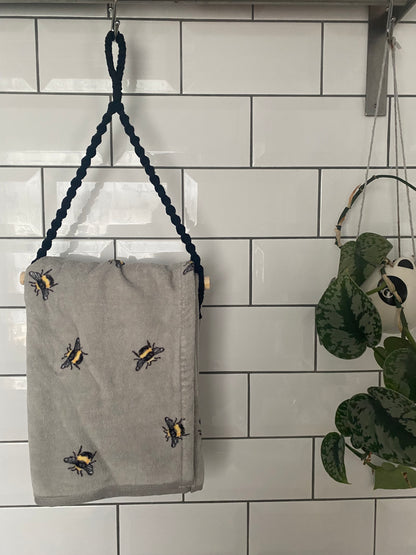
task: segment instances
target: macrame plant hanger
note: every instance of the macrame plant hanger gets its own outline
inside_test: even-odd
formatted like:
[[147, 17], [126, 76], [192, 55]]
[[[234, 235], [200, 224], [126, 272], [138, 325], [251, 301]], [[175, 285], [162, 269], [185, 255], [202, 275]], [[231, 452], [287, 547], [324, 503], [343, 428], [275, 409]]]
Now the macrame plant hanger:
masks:
[[[88, 170], [110, 122], [114, 114], [118, 114], [122, 125], [148, 177], [165, 208], [166, 212], [170, 218], [193, 263], [194, 271], [198, 276], [198, 297], [200, 310], [203, 302], [205, 285], [209, 289], [209, 282], [204, 282], [204, 270], [199, 256], [193, 243], [163, 186], [160, 182], [160, 179], [145, 152], [124, 108], [122, 101], [122, 80], [126, 57], [126, 43], [123, 35], [118, 32], [119, 21], [115, 19], [115, 4], [112, 10], [112, 28], [105, 37], [105, 53], [108, 70], [112, 81], [113, 98], [109, 103], [106, 111], [97, 127], [97, 131], [93, 136], [74, 178], [70, 181], [70, 186], [40, 247], [33, 262], [44, 256], [51, 247], [64, 218], [65, 218], [78, 189], [86, 175]], [[117, 65], [115, 68], [112, 51], [113, 41], [118, 45], [118, 54]], [[21, 275], [21, 282], [25, 277]]]
[[[400, 203], [399, 184], [406, 185], [408, 213], [412, 245], [412, 258], [414, 264], [416, 251], [410, 194], [410, 189], [416, 192], [416, 187], [408, 182], [405, 152], [397, 83], [396, 60], [395, 52], [399, 46], [392, 32], [395, 21], [392, 16], [393, 8], [393, 0], [390, 0], [388, 11], [385, 48], [379, 82], [376, 106], [371, 135], [369, 152], [364, 183], [354, 189], [349, 198], [348, 203], [342, 212], [335, 227], [335, 237], [337, 246], [341, 248], [341, 232], [344, 221], [349, 211], [361, 195], [361, 203], [356, 240], [360, 234], [366, 191], [367, 187], [370, 183], [379, 179], [394, 180], [396, 184], [397, 226], [399, 259], [401, 255], [401, 242], [402, 234], [400, 216]], [[391, 52], [394, 84], [394, 94], [393, 101], [394, 119], [395, 175], [387, 174], [369, 176], [370, 165], [374, 142], [375, 131], [381, 95], [383, 77], [387, 62], [389, 51]], [[404, 328], [408, 328], [407, 322], [402, 307], [403, 302], [396, 289], [394, 284], [387, 275], [386, 266], [393, 266], [392, 262], [386, 259], [380, 271], [386, 286], [395, 300], [395, 305], [398, 310], [397, 317], [398, 329], [402, 332]], [[399, 176], [399, 150], [402, 158], [404, 178]]]
[[[392, 178], [396, 180], [396, 201], [398, 248], [399, 258], [401, 255], [401, 244], [402, 236], [401, 231], [400, 208], [400, 191], [399, 186], [400, 182], [406, 184], [406, 196], [412, 246], [412, 257], [415, 258], [416, 252], [412, 209], [409, 189], [415, 189], [408, 181], [408, 176], [404, 144], [402, 122], [401, 117], [397, 82], [396, 59], [396, 51], [400, 46], [393, 34], [393, 30], [395, 22], [393, 15], [394, 1], [390, 0], [388, 8], [386, 36], [383, 58], [378, 87], [375, 112], [373, 123], [368, 157], [364, 183], [361, 187], [356, 189], [351, 196], [350, 201], [355, 193], [362, 193], [362, 197], [359, 218], [356, 238], [358, 238], [361, 228], [367, 185], [372, 181], [379, 178]], [[386, 68], [389, 51], [391, 54], [394, 92], [393, 101], [394, 127], [395, 176], [388, 176], [384, 175], [374, 176], [369, 179], [369, 173], [374, 142], [375, 132], [381, 96], [383, 78]], [[403, 170], [404, 179], [399, 178], [399, 150], [402, 158]], [[339, 227], [340, 232], [340, 226], [336, 226], [336, 234]], [[336, 237], [338, 242], [339, 236]], [[339, 221], [338, 224], [343, 223]]]

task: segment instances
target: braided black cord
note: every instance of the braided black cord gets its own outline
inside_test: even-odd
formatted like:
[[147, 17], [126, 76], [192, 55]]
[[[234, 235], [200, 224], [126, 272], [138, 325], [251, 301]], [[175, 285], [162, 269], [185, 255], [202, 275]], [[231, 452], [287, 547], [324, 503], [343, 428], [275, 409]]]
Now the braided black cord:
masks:
[[[180, 219], [155, 170], [140, 143], [139, 137], [135, 135], [134, 128], [131, 124], [121, 101], [122, 95], [122, 78], [125, 66], [126, 48], [124, 37], [120, 32], [115, 38], [114, 32], [110, 30], [105, 39], [105, 53], [109, 73], [112, 80], [113, 94], [113, 100], [109, 103], [107, 111], [103, 116], [101, 123], [97, 127], [97, 132], [93, 137], [79, 168], [71, 183], [66, 195], [38, 251], [34, 261], [46, 255], [71, 205], [71, 201], [76, 195], [77, 189], [80, 187], [103, 136], [112, 118], [113, 114], [118, 113], [124, 129], [142, 165], [164, 206], [166, 212], [169, 216], [194, 264], [194, 270], [199, 279], [198, 294], [199, 305], [201, 309], [204, 296], [204, 272], [201, 260], [191, 239]], [[112, 48], [113, 41], [117, 42], [119, 49], [118, 53], [117, 68], [114, 67]]]
[[170, 219], [182, 241], [194, 264], [194, 271], [198, 274], [199, 278], [198, 296], [200, 306], [202, 305], [204, 294], [204, 273], [200, 258], [190, 236], [187, 232], [183, 224], [163, 186], [160, 182], [160, 179], [140, 143], [140, 139], [134, 134], [134, 127], [130, 124], [128, 115], [125, 113], [123, 105], [119, 113], [120, 120], [141, 163], [153, 186], [165, 208], [166, 213], [169, 215]]

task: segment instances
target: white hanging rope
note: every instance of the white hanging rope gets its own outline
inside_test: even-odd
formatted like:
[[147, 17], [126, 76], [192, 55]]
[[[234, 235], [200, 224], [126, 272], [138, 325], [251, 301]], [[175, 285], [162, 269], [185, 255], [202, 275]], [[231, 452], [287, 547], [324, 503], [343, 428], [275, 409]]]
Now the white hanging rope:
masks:
[[[395, 121], [395, 129], [396, 151], [398, 153], [397, 136], [397, 127], [400, 140], [400, 144], [404, 175], [404, 179], [408, 182], [408, 175], [404, 143], [402, 123], [401, 117], [397, 82], [396, 59], [396, 50], [399, 46], [395, 38], [392, 37], [391, 51], [392, 55], [393, 83], [394, 81], [394, 99]], [[414, 228], [413, 221], [413, 215], [409, 189], [407, 186], [406, 191], [408, 213], [412, 244], [413, 258], [416, 253]], [[396, 175], [398, 175], [398, 167], [399, 165], [398, 156], [396, 153]], [[400, 255], [400, 234], [399, 236], [399, 257]], [[400, 213], [398, 213], [398, 222], [400, 218]], [[399, 203], [398, 205], [398, 211], [399, 209]]]
[[[387, 64], [389, 45], [391, 50], [393, 72], [394, 88], [394, 113], [395, 159], [396, 177], [399, 177], [399, 143], [398, 139], [400, 136], [400, 147], [403, 164], [404, 176], [405, 180], [408, 181], [407, 172], [407, 168], [404, 145], [403, 132], [400, 110], [397, 82], [396, 61], [396, 48], [400, 48], [395, 38], [392, 34], [393, 25], [394, 21], [393, 16], [393, 0], [390, 0], [388, 9], [387, 24], [387, 32], [382, 64], [379, 80], [375, 112], [372, 129], [369, 152], [366, 170], [358, 224], [357, 237], [360, 233], [365, 199], [365, 196], [368, 180], [375, 135], [375, 131], [379, 108], [383, 79]], [[406, 188], [408, 211], [412, 243], [413, 255], [415, 257], [416, 251], [411, 201], [409, 188]], [[400, 201], [399, 190], [399, 184], [397, 181], [396, 188], [397, 218], [399, 256], [401, 256]]]
[[361, 227], [365, 198], [368, 179], [373, 148], [374, 142], [376, 125], [379, 109], [382, 88], [383, 82], [383, 78], [385, 71], [387, 59], [388, 51], [388, 43], [386, 39], [385, 45], [382, 64], [379, 80], [375, 111], [370, 142], [369, 152], [367, 161], [367, 165], [366, 169], [364, 186], [363, 190], [360, 210], [357, 233], [356, 238], [359, 236]]
[[[399, 157], [398, 128], [397, 105], [397, 89], [396, 87], [397, 83], [395, 83], [394, 90], [394, 101], [393, 105], [394, 115], [394, 138], [395, 160], [395, 174], [397, 178], [399, 175]], [[398, 245], [398, 250], [399, 258], [401, 255], [401, 233], [400, 210], [400, 197], [399, 184], [396, 180], [396, 205], [397, 223]], [[395, 46], [392, 38], [389, 42], [390, 42], [392, 61], [395, 59]]]

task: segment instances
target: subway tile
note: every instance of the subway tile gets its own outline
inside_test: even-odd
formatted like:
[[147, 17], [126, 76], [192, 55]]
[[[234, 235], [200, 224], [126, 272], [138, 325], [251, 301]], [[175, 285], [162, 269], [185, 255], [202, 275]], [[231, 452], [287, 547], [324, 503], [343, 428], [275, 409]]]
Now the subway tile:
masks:
[[[159, 503], [174, 503], [182, 501], [182, 494], [161, 494], [163, 495], [141, 496], [131, 496], [115, 497], [100, 499], [98, 502], [100, 503], [117, 504], [130, 503], [128, 504], [141, 503], [150, 503], [154, 504]], [[97, 501], [90, 502], [96, 504]]]
[[[104, 51], [104, 38], [108, 31], [108, 20], [74, 20], [44, 19], [39, 21], [39, 46], [41, 90], [47, 92], [74, 92], [109, 93], [112, 89], [111, 80], [108, 74]], [[179, 78], [180, 74], [179, 63], [179, 23], [162, 21], [123, 21], [122, 31], [127, 43], [126, 67], [123, 78], [123, 89], [125, 93], [179, 93], [180, 89]], [[74, 36], [79, 37], [74, 42]]]
[[[125, 108], [132, 124], [137, 124], [136, 132], [149, 156], [151, 163], [155, 165], [172, 166], [240, 166], [249, 164], [249, 115], [250, 103], [249, 98], [239, 97], [203, 97], [183, 96], [173, 97], [165, 96], [157, 97], [142, 96], [138, 97], [125, 97], [124, 102]], [[120, 123], [116, 120], [114, 124], [114, 157], [116, 165], [138, 165], [139, 161]]]
[[368, 24], [364, 23], [338, 23], [326, 23], [324, 27], [323, 75], [323, 94], [341, 94], [345, 95], [350, 94], [365, 95], [366, 89], [366, 58], [367, 44]]
[[[255, 166], [362, 166], [366, 166], [373, 119], [364, 117], [364, 98], [314, 97], [277, 97], [273, 98], [259, 97], [253, 99], [253, 160]], [[386, 148], [387, 126], [386, 118], [380, 118], [373, 150], [372, 164], [379, 165], [386, 165]]]
[[[413, 74], [413, 69], [412, 62], [416, 46], [415, 31], [415, 24], [405, 24], [403, 25], [397, 25], [394, 30], [394, 34], [401, 49], [396, 49], [396, 68], [398, 93], [403, 95], [408, 94], [413, 96], [416, 92], [416, 79]], [[393, 70], [390, 57], [388, 84], [388, 90], [389, 94], [394, 94], [394, 89]], [[408, 14], [407, 18], [411, 18], [416, 22], [416, 12], [414, 8]], [[406, 125], [406, 119], [402, 122]]]
[[48, 3], [46, 4], [26, 2], [21, 4], [10, 3], [4, 4], [0, 4], [0, 16], [21, 16], [46, 17], [50, 16], [65, 17], [107, 17], [106, 7], [105, 4], [99, 5], [84, 5], [64, 2], [60, 3]]
[[0, 366], [0, 374], [25, 374], [26, 370], [26, 314], [24, 309], [0, 309], [0, 351], [2, 354], [2, 363]]
[[335, 245], [333, 240], [325, 239], [271, 239], [269, 240], [253, 240], [253, 304], [316, 304], [331, 280], [337, 273], [339, 254], [339, 250]]
[[[367, 500], [350, 501], [324, 501], [269, 503], [253, 503], [250, 507], [250, 555], [262, 555], [266, 553], [296, 553], [296, 555], [309, 555], [313, 554], [326, 555], [348, 555], [355, 553], [362, 555], [373, 555], [373, 536], [374, 502]], [[397, 551], [393, 550], [389, 554], [395, 553], [399, 555]]]
[[24, 289], [19, 280], [20, 273], [26, 269], [26, 268], [35, 257], [37, 250], [40, 246], [40, 240], [20, 240], [14, 239], [6, 240], [0, 240], [0, 256], [3, 262], [2, 272], [0, 274], [0, 306], [24, 306], [23, 289]]
[[201, 374], [199, 377], [199, 387], [200, 391], [199, 398], [203, 437], [239, 437], [247, 435], [247, 374]]
[[[198, 253], [200, 255], [205, 275], [209, 277], [211, 285], [210, 289], [205, 291], [204, 302], [204, 306], [215, 305], [248, 304], [249, 300], [249, 242], [245, 240], [195, 240], [194, 243]], [[238, 268], [238, 274], [235, 272]]]
[[[186, 224], [191, 233], [200, 237], [307, 236], [316, 234], [316, 211], [318, 190], [318, 174], [316, 170], [282, 170], [260, 169], [210, 170], [186, 169], [184, 175], [184, 199]], [[301, 197], [302, 203], [298, 202]]]
[[[0, 277], [0, 306], [24, 306], [24, 300], [23, 295], [24, 289], [19, 280], [20, 273], [25, 270], [34, 258], [41, 243], [41, 240], [22, 240], [12, 239], [6, 240], [4, 239], [0, 241], [0, 255], [4, 263], [4, 267]], [[114, 258], [113, 245], [112, 241], [94, 240], [77, 240], [67, 241], [58, 239], [54, 241], [51, 249], [47, 254], [53, 256], [71, 256], [84, 259], [89, 258], [103, 258], [104, 260]]]
[[[344, 484], [334, 481], [326, 472], [322, 464], [320, 451], [321, 451], [322, 438], [316, 438], [315, 451], [314, 482], [315, 486], [314, 490], [316, 499], [326, 499], [337, 498], [335, 499], [362, 498], [395, 497], [414, 497], [416, 494], [415, 489], [390, 490], [384, 489], [374, 489], [374, 477], [370, 468], [364, 466], [361, 460], [347, 449], [345, 451], [345, 462], [346, 472], [349, 483]], [[375, 464], [379, 464], [382, 462], [373, 455], [372, 459]], [[327, 430], [328, 432], [336, 430], [333, 424], [332, 429]], [[348, 438], [346, 441], [350, 443]]]
[[331, 5], [325, 2], [325, 5], [302, 5], [298, 4], [290, 5], [254, 5], [254, 19], [279, 20], [344, 20], [342, 19], [367, 21], [368, 17], [368, 11], [366, 6], [353, 6]]
[[[0, 443], [0, 455], [2, 462], [2, 471], [0, 475], [0, 506], [11, 505], [35, 505], [32, 487], [30, 471], [29, 456], [29, 449], [27, 443]], [[0, 529], [1, 527], [2, 517], [5, 513], [0, 508]]]
[[341, 359], [331, 354], [320, 344], [318, 339], [317, 346], [317, 371], [360, 371], [358, 370], [366, 371], [371, 370], [375, 371], [380, 369], [375, 361], [373, 351], [372, 349], [367, 349], [363, 355], [354, 359]]
[[0, 213], [0, 236], [37, 236], [42, 235], [42, 208], [41, 185], [41, 175], [39, 169], [29, 168], [0, 168], [0, 197], [2, 200], [2, 209]]
[[37, 91], [36, 68], [35, 41], [35, 32], [34, 21], [29, 19], [2, 19], [0, 22], [0, 50], [7, 54], [0, 57], [0, 91]]
[[[0, 138], [0, 165], [78, 165], [84, 155], [91, 138], [106, 109], [107, 101], [106, 97], [49, 95], [28, 95], [24, 94], [14, 95], [5, 94], [0, 96], [0, 117], [4, 128], [9, 131]], [[110, 164], [109, 131], [103, 138], [103, 143], [97, 148], [97, 154], [93, 160], [93, 165], [101, 165]]]
[[[403, 138], [407, 165], [416, 165], [416, 116], [415, 112], [416, 104], [416, 98], [400, 98], [400, 110], [403, 129]], [[393, 139], [390, 140], [390, 164], [395, 164], [394, 157], [394, 148]], [[394, 125], [394, 111], [392, 108], [391, 113], [391, 125]], [[394, 136], [393, 131], [391, 136]]]
[[0, 441], [4, 441], [27, 440], [28, 431], [27, 430], [27, 417], [26, 394], [27, 388], [26, 377], [0, 377]]
[[126, 17], [132, 17], [174, 19], [251, 19], [252, 12], [250, 5], [242, 6], [210, 5], [204, 2], [198, 3], [191, 1], [163, 1], [153, 2], [155, 1], [140, 2], [139, 9], [137, 5], [121, 2], [117, 9], [117, 12], [121, 18]]
[[[362, 53], [367, 51], [367, 24], [354, 22], [326, 23], [324, 33], [323, 82], [323, 94], [339, 94], [344, 95], [349, 94], [366, 95], [366, 57]], [[416, 49], [416, 41], [413, 24], [399, 25], [395, 28], [395, 35], [400, 47], [396, 52], [396, 65], [398, 88], [399, 94], [416, 94], [416, 79], [413, 75], [412, 57], [410, 54]], [[394, 95], [393, 76], [392, 64], [389, 61], [388, 93]], [[377, 83], [380, 75], [376, 75]]]
[[201, 491], [184, 495], [187, 501], [243, 500], [278, 499], [302, 499], [311, 497], [311, 476], [310, 472], [311, 462], [312, 439], [251, 439], [205, 440], [203, 446], [205, 469], [205, 476], [204, 487]]
[[[322, 175], [321, 202], [321, 235], [334, 235], [335, 225], [354, 189], [365, 182], [365, 170], [347, 169], [349, 170], [323, 170]], [[377, 179], [366, 186], [362, 219], [361, 232], [369, 231], [383, 235], [397, 235], [396, 181], [392, 179]], [[342, 235], [355, 237], [357, 233], [360, 214], [363, 198], [363, 193], [349, 211], [342, 228]], [[402, 234], [409, 234], [410, 230], [407, 201], [407, 187], [399, 182], [400, 208], [400, 225]], [[374, 175], [394, 175], [394, 169], [370, 169], [369, 178]], [[410, 200], [412, 209], [416, 206], [416, 193], [409, 189]], [[416, 170], [409, 170], [408, 175], [410, 182], [416, 181]]]
[[[89, 506], [82, 507], [60, 507], [48, 508], [44, 507], [4, 508], [0, 510], [0, 532], [2, 539], [2, 546], [5, 553], [15, 553], [21, 555], [26, 555], [38, 553], [53, 553], [61, 555], [73, 555], [74, 551], [87, 545], [89, 555], [113, 555], [116, 551], [116, 508], [109, 506], [95, 507]], [[19, 529], [25, 533], [18, 533]]]
[[[71, 205], [71, 208], [59, 231], [60, 235], [76, 236], [145, 237], [176, 237], [177, 233], [168, 216], [153, 186], [142, 169], [127, 169], [91, 168]], [[75, 170], [66, 168], [47, 168], [45, 172], [45, 205], [46, 221], [51, 222], [64, 197], [72, 179], [75, 175]], [[181, 213], [181, 178], [179, 170], [163, 170], [158, 172], [162, 183], [178, 212]]]
[[212, 372], [271, 371], [314, 371], [314, 308], [270, 307], [206, 307], [203, 311], [203, 317], [201, 321], [200, 348], [200, 370]]
[[290, 374], [253, 374], [250, 378], [250, 433], [254, 436], [291, 436], [324, 435], [334, 427], [334, 418], [337, 407], [343, 400], [357, 393], [364, 392], [372, 385], [378, 385], [378, 374], [372, 373], [341, 373], [334, 374], [304, 373]]
[[230, 555], [246, 555], [246, 524], [247, 520], [245, 504], [229, 503], [231, 504], [185, 504], [138, 506], [120, 506], [120, 555], [195, 555], [196, 551], [200, 555], [211, 555], [215, 553], [220, 553]]
[[416, 20], [416, 11], [415, 7], [412, 7], [402, 20], [402, 22], [415, 22]]
[[[320, 86], [321, 26], [317, 23], [227, 22], [190, 22], [183, 24], [183, 69], [185, 93], [260, 94], [318, 94]], [[279, 56], [270, 56], [270, 52], [279, 52]]]
[[393, 553], [396, 555], [413, 555], [416, 551], [416, 533], [414, 525], [414, 521], [416, 513], [416, 499], [382, 499], [377, 502], [376, 536], [375, 538], [376, 546], [375, 555], [390, 555]]

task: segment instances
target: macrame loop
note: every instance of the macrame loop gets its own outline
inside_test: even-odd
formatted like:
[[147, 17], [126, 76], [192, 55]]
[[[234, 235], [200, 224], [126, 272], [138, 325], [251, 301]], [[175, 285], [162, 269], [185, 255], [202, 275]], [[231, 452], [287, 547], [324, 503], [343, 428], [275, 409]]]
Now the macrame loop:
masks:
[[[121, 33], [117, 33], [116, 37], [113, 29], [106, 35], [105, 42], [105, 55], [109, 74], [112, 80], [113, 94], [113, 102], [117, 105], [121, 103], [122, 91], [122, 79], [125, 67], [126, 53], [126, 45], [124, 37]], [[114, 66], [112, 43], [115, 42], [118, 46], [118, 52], [117, 67]]]
[[[78, 189], [82, 185], [82, 181], [85, 177], [108, 125], [114, 114], [118, 113], [122, 125], [129, 138], [134, 150], [151, 182], [184, 245], [194, 265], [194, 271], [198, 276], [198, 293], [199, 307], [201, 308], [204, 296], [204, 271], [200, 258], [192, 241], [163, 186], [155, 170], [140, 143], [140, 139], [136, 134], [122, 103], [122, 79], [125, 66], [126, 54], [126, 44], [122, 33], [115, 34], [112, 29], [105, 37], [105, 54], [109, 73], [112, 80], [113, 100], [109, 102], [107, 110], [97, 128], [97, 132], [93, 136], [74, 178], [72, 180], [66, 195], [37, 253], [34, 261], [45, 256], [65, 218]], [[113, 44], [114, 40], [118, 46], [117, 67], [114, 66], [113, 51]]]

